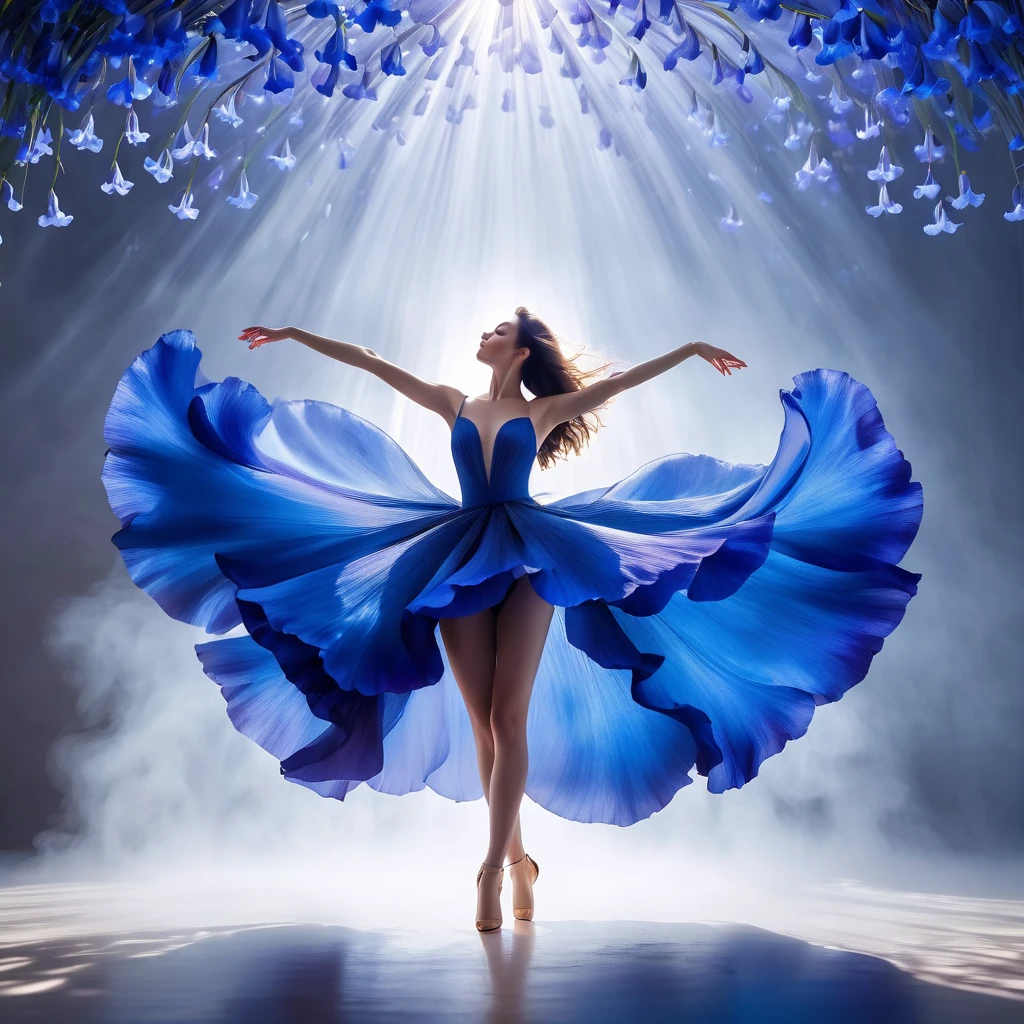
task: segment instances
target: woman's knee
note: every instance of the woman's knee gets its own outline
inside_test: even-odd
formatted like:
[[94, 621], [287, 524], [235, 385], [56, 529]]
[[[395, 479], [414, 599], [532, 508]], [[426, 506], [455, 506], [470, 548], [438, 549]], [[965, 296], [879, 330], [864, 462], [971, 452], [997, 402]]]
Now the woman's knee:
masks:
[[527, 715], [525, 710], [517, 706], [506, 704], [502, 702], [495, 702], [492, 706], [490, 714], [490, 730], [496, 745], [509, 745], [525, 741]]
[[474, 738], [476, 745], [479, 754], [486, 755], [493, 758], [494, 752], [495, 742], [489, 719], [481, 723], [472, 722]]

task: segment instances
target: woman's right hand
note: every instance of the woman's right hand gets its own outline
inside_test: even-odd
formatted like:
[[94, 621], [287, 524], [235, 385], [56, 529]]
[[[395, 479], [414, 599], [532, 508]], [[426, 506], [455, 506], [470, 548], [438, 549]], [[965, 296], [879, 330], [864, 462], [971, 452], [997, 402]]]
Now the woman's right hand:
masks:
[[246, 327], [239, 336], [239, 339], [248, 342], [250, 351], [268, 343], [288, 339], [291, 335], [291, 328], [269, 328], [261, 326]]
[[744, 368], [747, 364], [742, 360], [723, 349], [711, 345], [705, 342], [696, 342], [696, 352], [724, 375], [731, 375], [732, 369]]

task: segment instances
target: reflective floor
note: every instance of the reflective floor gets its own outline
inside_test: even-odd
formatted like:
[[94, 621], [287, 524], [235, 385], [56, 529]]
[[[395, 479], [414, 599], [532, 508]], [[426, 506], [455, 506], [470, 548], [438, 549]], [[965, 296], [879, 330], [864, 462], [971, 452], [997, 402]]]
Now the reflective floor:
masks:
[[609, 922], [559, 922], [543, 926], [521, 923], [498, 934], [465, 937], [425, 948], [396, 936], [332, 926], [281, 925], [183, 933], [99, 937], [27, 945], [5, 951], [0, 1019], [7, 1021], [67, 1021], [121, 1024], [207, 1022], [463, 1021], [518, 1022], [678, 1021], [737, 1022], [1008, 1022], [1022, 1019], [1019, 1002], [927, 984], [877, 958], [827, 949], [750, 927]]
[[462, 918], [399, 928], [354, 927], [334, 922], [331, 898], [299, 906], [295, 887], [207, 886], [183, 879], [174, 884], [41, 882], [0, 887], [0, 1020], [118, 1024], [215, 1022], [255, 1024], [382, 1021], [585, 1022], [677, 1021], [740, 1024], [869, 1022], [998, 1024], [1024, 1020], [1024, 906], [1019, 902], [903, 893], [848, 884], [816, 887], [786, 895], [785, 910], [766, 901], [758, 913], [781, 922], [775, 928], [735, 922], [509, 921], [500, 932], [480, 936]]

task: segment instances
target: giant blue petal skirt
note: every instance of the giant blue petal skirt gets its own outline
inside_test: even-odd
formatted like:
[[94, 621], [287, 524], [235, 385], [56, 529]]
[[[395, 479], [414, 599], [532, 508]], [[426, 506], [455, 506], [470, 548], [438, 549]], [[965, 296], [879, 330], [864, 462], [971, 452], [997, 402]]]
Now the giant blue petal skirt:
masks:
[[[614, 485], [543, 503], [527, 496], [466, 505], [434, 487], [397, 443], [370, 422], [325, 402], [267, 400], [243, 380], [205, 381], [192, 333], [177, 330], [143, 353], [121, 379], [106, 419], [104, 485], [122, 528], [113, 538], [135, 583], [173, 617], [221, 635], [241, 625], [245, 633], [196, 646], [204, 671], [220, 686], [232, 724], [279, 760], [284, 777], [338, 800], [362, 782], [383, 793], [402, 794], [428, 787], [454, 801], [482, 796], [470, 720], [439, 640], [438, 620], [496, 606], [522, 574], [555, 609], [528, 712], [529, 797], [569, 820], [629, 825], [662, 809], [697, 771], [717, 794], [756, 777], [760, 764], [807, 730], [816, 705], [835, 701], [865, 676], [885, 637], [899, 624], [921, 577], [898, 566], [921, 524], [922, 490], [884, 425], [871, 392], [844, 372], [815, 369], [781, 394], [785, 425], [771, 465], [732, 465], [709, 457], [678, 454], [655, 460]], [[515, 460], [516, 430], [511, 428], [502, 453], [495, 449], [492, 478]]]

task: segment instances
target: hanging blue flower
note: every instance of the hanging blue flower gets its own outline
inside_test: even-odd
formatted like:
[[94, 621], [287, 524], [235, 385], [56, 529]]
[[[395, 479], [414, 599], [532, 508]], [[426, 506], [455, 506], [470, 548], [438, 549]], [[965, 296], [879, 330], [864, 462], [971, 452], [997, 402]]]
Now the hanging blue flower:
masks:
[[37, 223], [42, 227], [50, 226], [63, 227], [69, 225], [74, 219], [73, 215], [66, 215], [60, 210], [58, 198], [52, 188], [48, 195], [48, 199], [47, 214], [37, 217]]
[[929, 165], [925, 181], [920, 185], [915, 187], [913, 194], [915, 199], [927, 198], [932, 199], [936, 198], [941, 190], [941, 186], [934, 180], [932, 173], [931, 166]]
[[376, 90], [370, 87], [371, 77], [370, 72], [368, 68], [364, 68], [364, 72], [362, 78], [359, 82], [353, 82], [343, 88], [341, 93], [346, 97], [354, 99], [364, 99], [372, 101], [376, 101], [377, 97]]
[[788, 46], [798, 50], [803, 49], [810, 45], [813, 38], [813, 27], [811, 19], [805, 14], [799, 12], [794, 19], [788, 40]]
[[628, 86], [637, 91], [641, 91], [646, 87], [647, 81], [647, 74], [635, 51], [631, 51], [630, 63], [626, 77], [620, 80], [619, 84]]
[[949, 220], [946, 214], [942, 200], [940, 199], [934, 210], [934, 220], [932, 224], [925, 225], [922, 230], [929, 235], [934, 236], [944, 233], [952, 234], [962, 225]]
[[1024, 187], [1019, 183], [1014, 186], [1012, 193], [1011, 202], [1013, 208], [1008, 212], [1003, 212], [1003, 217], [1006, 221], [1015, 222], [1024, 221]]
[[352, 20], [365, 32], [372, 33], [379, 23], [389, 28], [398, 25], [401, 20], [402, 12], [393, 10], [390, 5], [391, 0], [368, 0], [366, 6], [362, 12]]
[[701, 55], [701, 48], [700, 41], [695, 31], [684, 19], [680, 19], [681, 23], [682, 35], [680, 42], [667, 53], [663, 63], [664, 70], [671, 71], [675, 68], [678, 60], [683, 59], [690, 61], [696, 60]]
[[275, 94], [294, 88], [295, 78], [291, 68], [281, 59], [275, 56], [270, 62], [266, 81], [264, 85], [265, 91]]
[[401, 61], [402, 54], [400, 45], [397, 40], [381, 52], [381, 70], [385, 75], [394, 76], [402, 76], [407, 73]]
[[258, 195], [250, 191], [248, 185], [247, 177], [244, 168], [240, 175], [238, 191], [235, 195], [226, 197], [226, 201], [231, 205], [241, 209], [251, 209], [258, 199]]
[[952, 207], [959, 210], [963, 209], [967, 206], [977, 207], [981, 205], [986, 197], [984, 193], [977, 194], [972, 191], [968, 175], [965, 171], [961, 171], [958, 180], [959, 195], [955, 198], [947, 197]]

